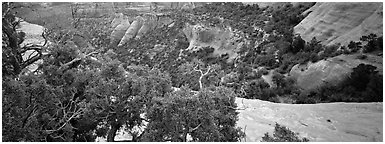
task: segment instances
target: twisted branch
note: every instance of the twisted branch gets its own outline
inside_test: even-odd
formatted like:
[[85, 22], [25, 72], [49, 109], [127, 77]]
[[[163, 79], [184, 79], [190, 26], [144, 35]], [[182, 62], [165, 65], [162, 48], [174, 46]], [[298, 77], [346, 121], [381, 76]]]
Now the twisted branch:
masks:
[[69, 62], [66, 63], [60, 66], [61, 67], [57, 70], [60, 72], [63, 72], [69, 69], [75, 67], [70, 65], [73, 65], [75, 63], [80, 62], [87, 57], [93, 54], [95, 54], [99, 52], [94, 52], [96, 51], [92, 52], [88, 54], [85, 55], [81, 54], [80, 53], [80, 57], [78, 57]]
[[197, 64], [194, 68], [194, 71], [200, 72], [199, 82], [200, 88], [201, 91], [203, 89], [203, 85], [202, 81], [203, 77], [207, 75], [211, 70], [211, 66], [209, 66], [206, 72], [204, 72], [200, 69], [197, 69], [198, 65]]

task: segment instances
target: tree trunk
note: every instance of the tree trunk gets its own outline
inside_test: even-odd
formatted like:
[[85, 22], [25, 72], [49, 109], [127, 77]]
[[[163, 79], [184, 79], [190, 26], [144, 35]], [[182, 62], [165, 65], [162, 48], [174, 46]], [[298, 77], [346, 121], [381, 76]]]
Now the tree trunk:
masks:
[[198, 90], [202, 90], [203, 89], [203, 85], [202, 80], [204, 76], [205, 75], [201, 75], [199, 78], [199, 83], [200, 89]]
[[117, 130], [121, 127], [120, 126], [119, 124], [113, 124], [112, 123], [111, 128], [108, 132], [107, 138], [107, 142], [114, 142], [114, 138], [116, 135]]
[[183, 142], [187, 142], [187, 138], [188, 130], [187, 128], [185, 131], [184, 129], [182, 140]]

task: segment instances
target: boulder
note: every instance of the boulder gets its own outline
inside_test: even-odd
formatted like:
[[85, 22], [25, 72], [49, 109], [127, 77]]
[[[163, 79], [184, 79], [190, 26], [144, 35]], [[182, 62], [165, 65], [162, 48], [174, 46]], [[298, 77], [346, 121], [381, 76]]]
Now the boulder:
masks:
[[319, 2], [309, 9], [303, 13], [308, 14], [306, 18], [301, 21], [298, 25], [294, 27], [294, 33], [299, 33], [304, 40], [309, 41], [314, 37], [321, 41], [325, 45], [330, 45], [340, 43], [346, 45], [351, 41], [358, 41], [361, 36], [371, 34], [369, 33], [374, 33], [382, 37], [383, 21], [383, 17], [382, 13], [383, 5], [381, 2], [360, 2], [362, 3], [331, 2], [327, 3]]

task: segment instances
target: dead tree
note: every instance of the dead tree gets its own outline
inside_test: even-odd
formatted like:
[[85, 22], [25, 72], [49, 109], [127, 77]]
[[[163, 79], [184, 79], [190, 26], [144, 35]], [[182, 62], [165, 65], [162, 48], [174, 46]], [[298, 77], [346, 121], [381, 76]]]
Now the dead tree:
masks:
[[204, 89], [203, 88], [203, 84], [202, 81], [203, 77], [209, 74], [212, 70], [211, 66], [208, 67], [205, 73], [204, 71], [203, 73], [202, 69], [198, 69], [199, 64], [198, 66], [197, 64], [194, 68], [194, 71], [196, 71], [200, 73], [199, 81], [197, 82], [199, 82], [200, 90]]

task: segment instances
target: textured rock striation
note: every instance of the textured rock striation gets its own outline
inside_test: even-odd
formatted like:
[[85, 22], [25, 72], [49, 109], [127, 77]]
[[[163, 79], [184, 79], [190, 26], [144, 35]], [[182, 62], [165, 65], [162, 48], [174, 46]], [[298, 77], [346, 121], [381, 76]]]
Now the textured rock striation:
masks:
[[340, 43], [344, 45], [352, 41], [358, 41], [361, 36], [371, 34], [369, 33], [374, 33], [381, 36], [383, 35], [382, 28], [383, 30], [383, 4], [380, 2], [365, 2], [355, 3], [333, 2], [327, 3], [319, 2], [309, 9], [303, 13], [308, 14], [306, 18], [301, 21], [294, 29], [294, 33], [299, 33], [304, 40], [309, 41], [314, 37], [321, 41], [326, 45], [330, 45]]
[[121, 39], [120, 43], [117, 45], [120, 46], [126, 44], [128, 41], [136, 36], [139, 30], [143, 26], [143, 22], [144, 20], [141, 16], [137, 16], [134, 21], [133, 21], [129, 27], [125, 32], [124, 36]]
[[124, 17], [121, 23], [117, 26], [116, 27], [111, 34], [111, 45], [115, 45], [114, 46], [118, 45], [121, 40], [125, 34], [127, 30], [130, 26], [130, 22], [129, 22], [127, 17]]
[[113, 31], [110, 36], [111, 38], [111, 45], [114, 46], [121, 46], [125, 44], [130, 40], [135, 38], [138, 39], [142, 37], [151, 31], [158, 27], [167, 26], [169, 26], [173, 21], [169, 18], [166, 17], [161, 14], [157, 15], [149, 13], [143, 14], [142, 16], [132, 17], [131, 18], [126, 16], [121, 13], [117, 14], [115, 14], [115, 17], [111, 23], [110, 27], [114, 30]]

